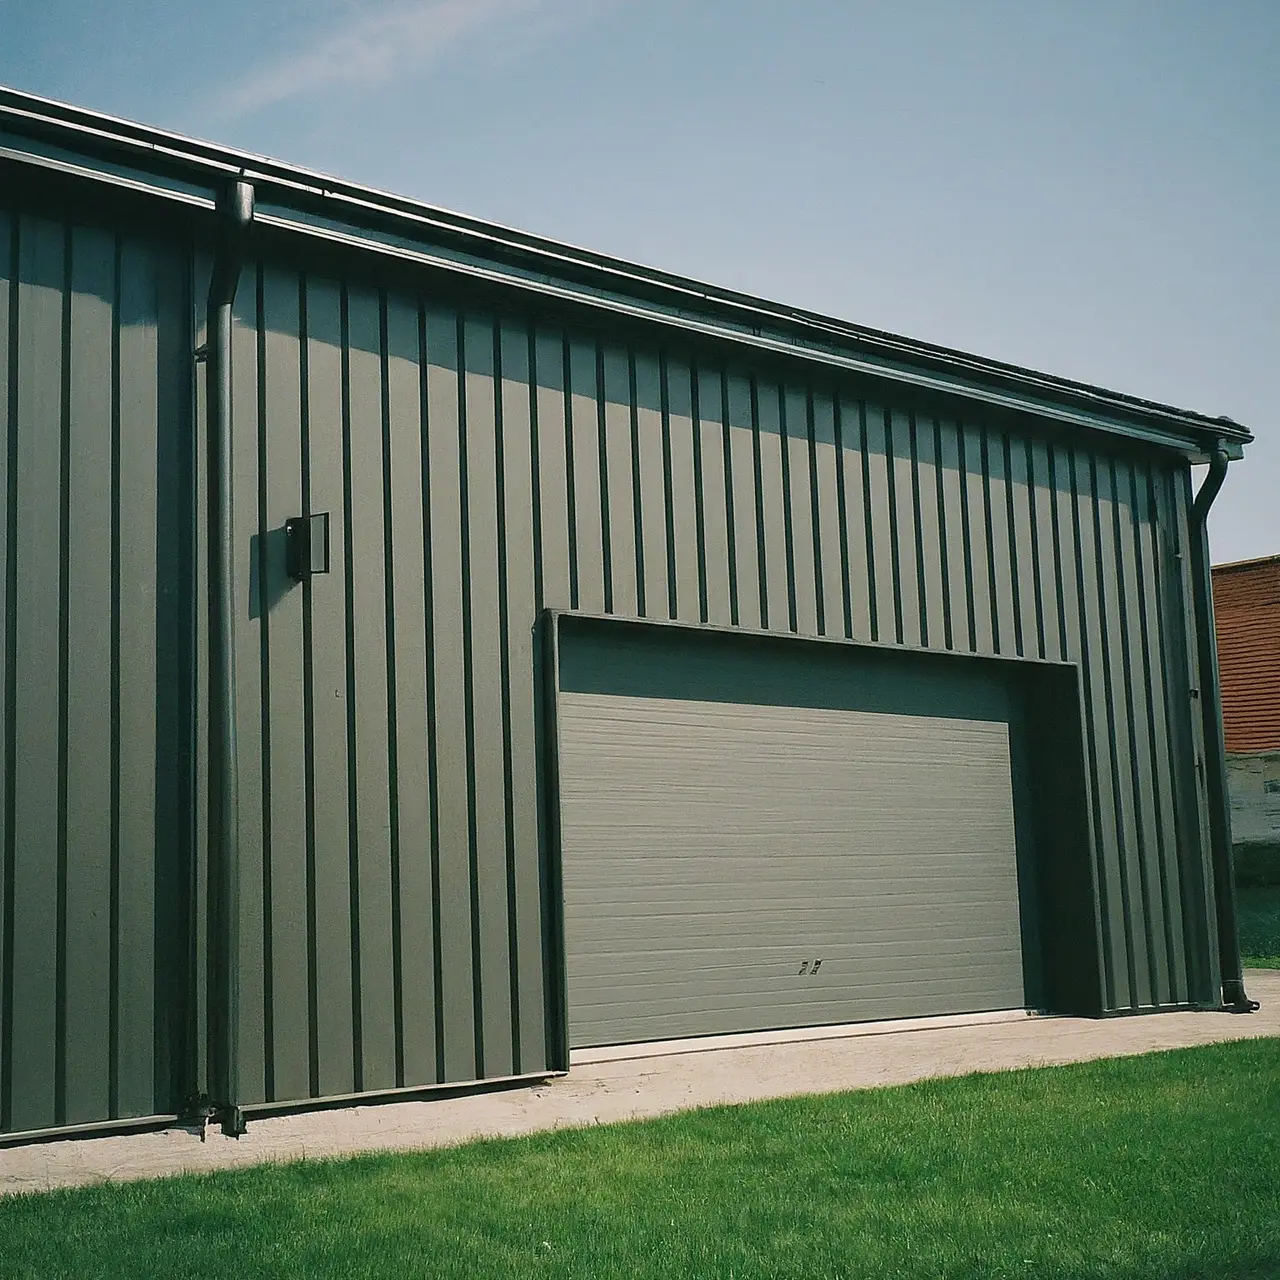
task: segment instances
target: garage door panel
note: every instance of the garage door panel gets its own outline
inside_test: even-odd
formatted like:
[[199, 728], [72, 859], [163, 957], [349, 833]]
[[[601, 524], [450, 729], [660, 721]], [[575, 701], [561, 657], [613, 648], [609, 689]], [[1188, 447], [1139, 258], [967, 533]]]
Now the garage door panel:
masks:
[[560, 702], [561, 817], [571, 1045], [1021, 1006], [1024, 1001], [1007, 726], [1001, 722], [564, 693]]

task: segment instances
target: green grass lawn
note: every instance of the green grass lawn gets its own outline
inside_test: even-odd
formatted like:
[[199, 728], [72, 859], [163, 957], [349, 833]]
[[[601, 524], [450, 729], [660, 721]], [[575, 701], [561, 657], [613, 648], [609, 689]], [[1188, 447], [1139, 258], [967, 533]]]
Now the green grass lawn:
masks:
[[731, 1280], [753, 1277], [1049, 1277], [1183, 1280], [1280, 1276], [1280, 1040], [1263, 1040], [1079, 1065], [930, 1082], [906, 1087], [693, 1112], [654, 1121], [477, 1144], [439, 1152], [300, 1164], [0, 1200], [0, 1275], [28, 1277], [483, 1277], [702, 1277]]
[[1280, 886], [1240, 887], [1237, 891], [1237, 899], [1241, 950], [1245, 965], [1251, 967], [1280, 968]]

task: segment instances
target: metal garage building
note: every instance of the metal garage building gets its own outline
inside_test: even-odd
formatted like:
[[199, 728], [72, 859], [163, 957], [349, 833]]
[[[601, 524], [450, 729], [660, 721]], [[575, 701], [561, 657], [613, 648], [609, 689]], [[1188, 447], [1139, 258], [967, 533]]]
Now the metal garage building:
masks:
[[[132, 1122], [212, 1105], [234, 1126], [244, 1109], [565, 1070], [571, 1047], [1006, 1007], [1102, 1013], [1246, 1004], [1236, 947], [1203, 516], [1248, 435], [1240, 426], [770, 304], [286, 167], [10, 92], [0, 92], [0, 539], [3, 875], [0, 879], [0, 1129], [15, 1134]], [[1205, 490], [1192, 502], [1192, 462], [1212, 462]]]

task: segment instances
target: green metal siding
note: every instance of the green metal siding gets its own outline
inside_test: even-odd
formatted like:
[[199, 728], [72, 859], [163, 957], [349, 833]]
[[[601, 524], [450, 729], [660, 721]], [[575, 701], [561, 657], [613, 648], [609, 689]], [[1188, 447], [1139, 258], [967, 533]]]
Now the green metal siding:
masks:
[[189, 1052], [183, 933], [191, 851], [191, 512], [180, 499], [191, 487], [190, 266], [185, 256], [131, 237], [0, 210], [0, 437], [0, 574], [5, 594], [0, 715], [0, 810], [3, 814], [0, 889], [0, 1130], [34, 1130], [172, 1111]]
[[[267, 256], [241, 276], [233, 340], [241, 821], [236, 918], [238, 997], [233, 1030], [239, 1103], [282, 1101], [542, 1071], [557, 1055], [548, 873], [539, 617], [550, 607], [1080, 664], [1104, 1007], [1120, 1011], [1213, 999], [1214, 966], [1198, 757], [1186, 539], [1190, 470], [1175, 454], [966, 410], [823, 367], [568, 311], [533, 313], [520, 295], [465, 296], [436, 277], [400, 275], [393, 286], [332, 259]], [[203, 734], [203, 554], [203, 377], [190, 361], [208, 261], [137, 236], [7, 214], [0, 223], [1, 576], [6, 594], [0, 748], [4, 833], [0, 904], [0, 1127], [22, 1130], [166, 1110], [204, 1031], [204, 825]], [[282, 522], [307, 508], [332, 513], [333, 573], [298, 587], [284, 575]], [[201, 907], [188, 925], [188, 885]]]
[[[343, 405], [346, 503], [310, 501], [335, 512], [336, 574], [309, 587], [312, 649], [348, 629], [345, 672], [331, 696], [354, 697], [348, 729], [310, 742], [315, 795], [351, 786], [352, 958], [352, 1072], [336, 1077], [344, 1091], [526, 1071], [546, 1064], [539, 944], [535, 713], [531, 634], [541, 607], [773, 629], [969, 652], [1078, 661], [1083, 669], [1106, 1008], [1158, 1007], [1210, 997], [1195, 904], [1205, 892], [1197, 826], [1176, 820], [1175, 790], [1193, 795], [1192, 757], [1170, 751], [1170, 726], [1191, 733], [1187, 667], [1161, 649], [1160, 635], [1183, 631], [1181, 470], [1165, 460], [889, 404], [851, 387], [803, 382], [781, 367], [743, 367], [729, 350], [718, 356], [450, 306], [443, 296], [369, 291], [339, 285], [344, 323], [323, 343], [310, 331], [311, 367], [341, 368], [342, 388], [301, 388], [312, 414]], [[256, 312], [252, 284], [239, 301], [237, 448], [244, 454], [297, 453], [298, 413], [255, 414], [254, 380], [297, 339], [297, 299], [275, 317]], [[246, 617], [242, 646], [258, 676], [242, 670], [244, 775], [253, 778], [266, 743], [276, 760], [275, 718], [262, 714], [254, 681], [273, 690], [308, 665], [296, 620], [308, 592], [295, 588], [273, 604], [268, 649], [261, 621]], [[257, 871], [265, 831], [273, 876], [307, 851], [283, 818], [248, 817], [242, 834], [246, 939], [302, 907]], [[245, 1101], [284, 1096], [267, 1063], [293, 1050], [247, 994], [243, 1036], [275, 1038], [262, 1062], [245, 1049]], [[435, 1063], [405, 1058], [404, 1037], [426, 1034], [421, 993], [437, 989]], [[245, 532], [266, 547], [287, 512], [241, 506]], [[284, 968], [305, 964], [305, 946], [275, 946], [266, 991], [278, 991]], [[405, 909], [404, 877], [439, 886], [433, 909]], [[395, 738], [395, 778], [388, 791], [388, 735]], [[289, 294], [322, 287], [293, 276]], [[245, 970], [267, 961], [256, 941]]]

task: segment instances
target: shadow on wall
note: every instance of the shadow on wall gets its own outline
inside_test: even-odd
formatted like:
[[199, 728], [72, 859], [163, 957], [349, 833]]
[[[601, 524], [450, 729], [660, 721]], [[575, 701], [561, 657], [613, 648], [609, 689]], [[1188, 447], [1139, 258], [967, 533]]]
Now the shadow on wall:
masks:
[[251, 535], [249, 544], [249, 617], [257, 620], [270, 613], [292, 589], [299, 586], [288, 574], [286, 566], [286, 529], [282, 527]]

